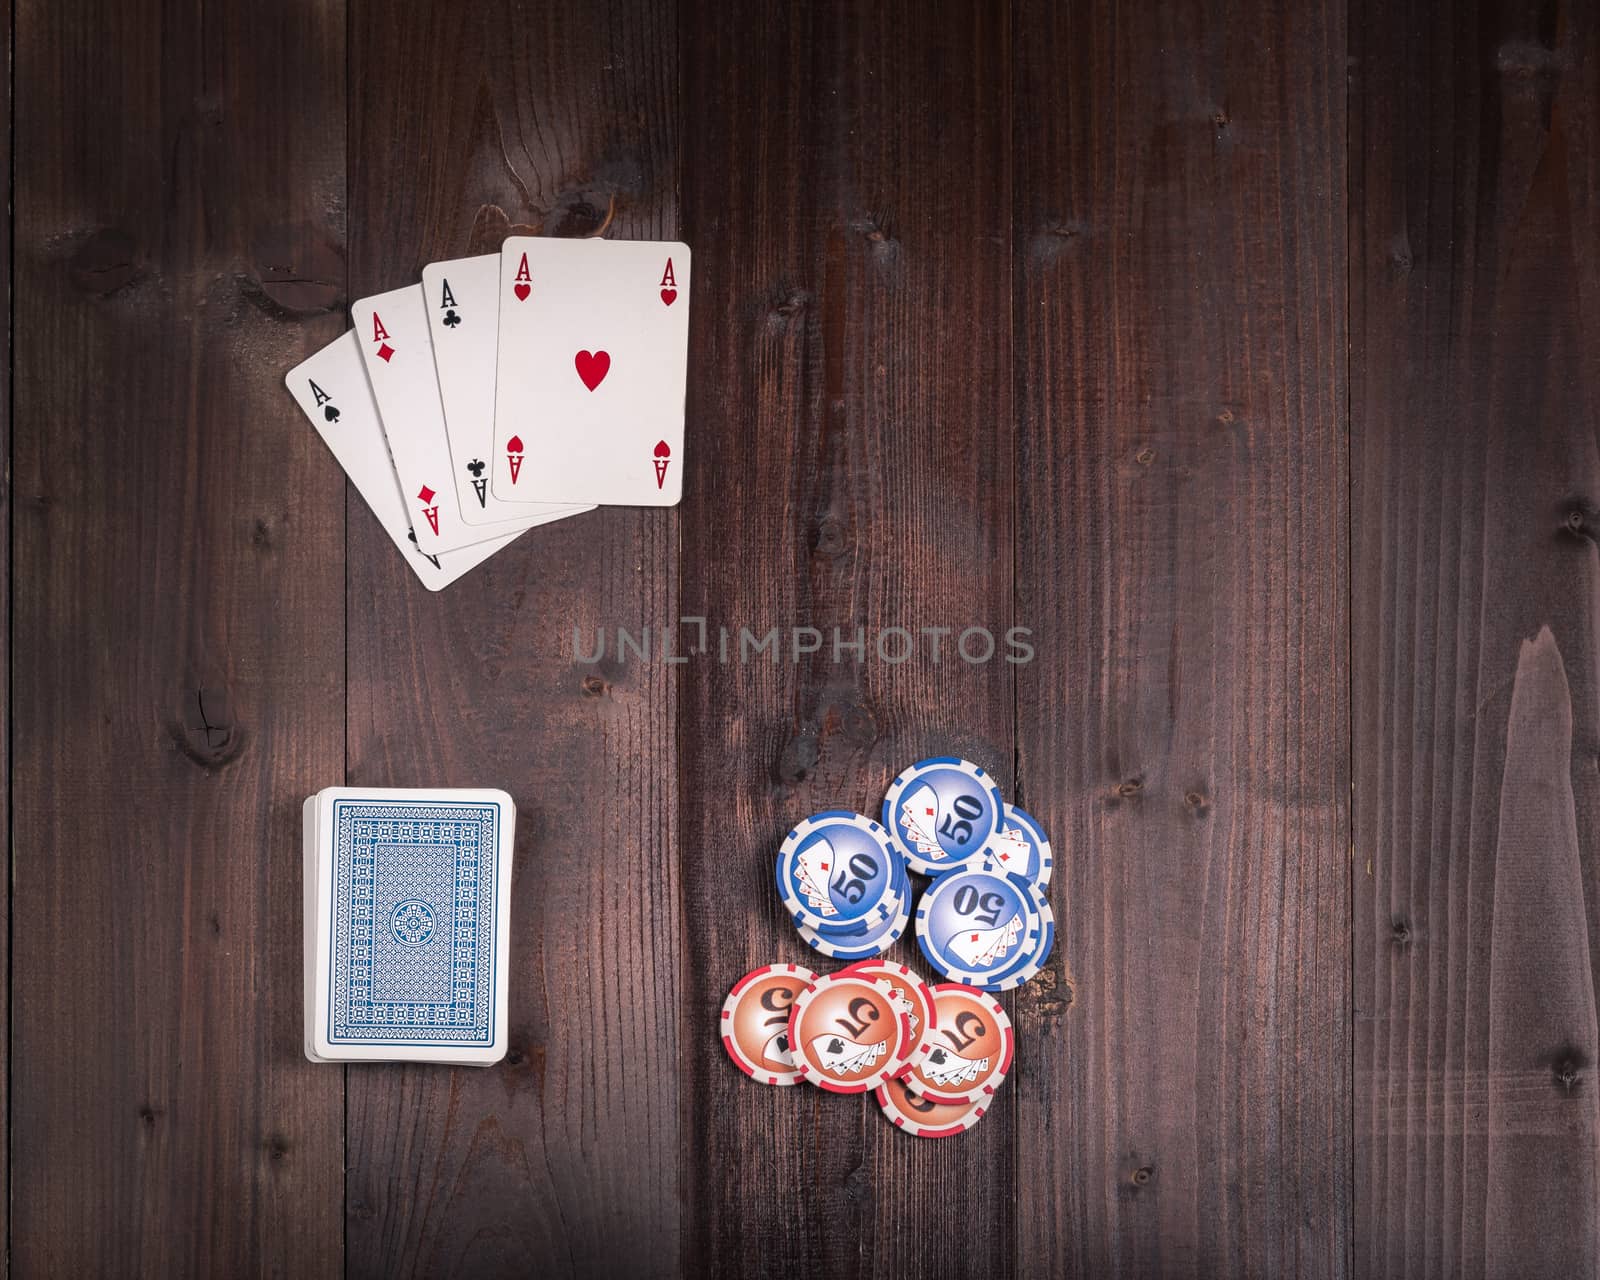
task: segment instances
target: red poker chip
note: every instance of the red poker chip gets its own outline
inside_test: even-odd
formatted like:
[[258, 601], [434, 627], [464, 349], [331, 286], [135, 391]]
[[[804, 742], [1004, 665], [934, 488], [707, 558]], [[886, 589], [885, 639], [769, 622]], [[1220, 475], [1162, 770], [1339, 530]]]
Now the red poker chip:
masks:
[[909, 1022], [891, 981], [845, 970], [817, 979], [795, 998], [789, 1025], [789, 1043], [800, 1077], [823, 1089], [839, 1093], [864, 1093], [881, 1086], [900, 1065], [895, 1053], [910, 1036]]
[[937, 1007], [931, 988], [913, 969], [901, 963], [880, 958], [872, 958], [852, 964], [840, 972], [861, 974], [889, 981], [895, 987], [897, 1003], [908, 1018], [909, 1032], [896, 1053], [897, 1064], [892, 1076], [903, 1076], [908, 1072], [915, 1057], [936, 1023]]
[[972, 1129], [987, 1111], [988, 1099], [959, 1104], [937, 1103], [912, 1093], [903, 1079], [891, 1079], [876, 1091], [875, 1097], [884, 1115], [896, 1128], [921, 1138], [935, 1139], [953, 1136]]
[[768, 1085], [787, 1086], [797, 1084], [802, 1076], [790, 1052], [788, 1039], [790, 1015], [795, 997], [818, 978], [811, 970], [792, 964], [773, 964], [751, 971], [737, 982], [724, 1002], [721, 1014], [722, 1042], [731, 1060], [748, 1076]]
[[1009, 1072], [1014, 1052], [1013, 1027], [1003, 1009], [991, 995], [962, 984], [948, 983], [932, 987], [937, 1021], [932, 1033], [919, 1048], [904, 1081], [912, 1092], [931, 1102], [956, 1105], [990, 1098]]

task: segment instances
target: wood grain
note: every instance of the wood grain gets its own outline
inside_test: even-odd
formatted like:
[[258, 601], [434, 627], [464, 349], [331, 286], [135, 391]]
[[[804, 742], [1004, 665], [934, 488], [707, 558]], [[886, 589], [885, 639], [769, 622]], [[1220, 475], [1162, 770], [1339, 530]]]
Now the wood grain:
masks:
[[[343, 15], [337, 5], [287, 14], [268, 6], [192, 8], [125, 2], [63, 6], [26, 0], [15, 7], [15, 283], [18, 312], [29, 320], [15, 335], [14, 703], [13, 1264], [22, 1275], [326, 1274], [340, 1266], [341, 1074], [307, 1064], [300, 1051], [300, 799], [342, 770], [342, 479], [283, 391], [283, 372], [340, 330], [332, 314], [343, 225]], [[272, 292], [282, 280], [298, 281], [292, 308]]]
[[1600, 21], [1586, 7], [1483, 4], [1356, 5], [1352, 25], [1351, 203], [1352, 605], [1355, 768], [1355, 1156], [1360, 1198], [1354, 1252], [1361, 1275], [1478, 1277], [1546, 1271], [1586, 1275], [1600, 1260], [1596, 1203], [1594, 941], [1600, 921], [1600, 816], [1596, 529], [1600, 527], [1600, 351], [1584, 336], [1600, 330]]
[[[717, 1009], [741, 973], [776, 960], [839, 968], [805, 947], [780, 910], [771, 861], [786, 830], [810, 812], [840, 806], [876, 815], [888, 779], [919, 756], [949, 752], [976, 759], [1009, 786], [1013, 728], [1011, 667], [961, 662], [949, 634], [936, 664], [924, 627], [1009, 629], [1012, 590], [1008, 26], [1002, 7], [960, 3], [869, 6], [748, 7], [733, 24], [713, 5], [684, 7], [684, 228], [696, 252], [689, 471], [683, 515], [683, 613], [708, 617], [714, 651], [728, 628], [730, 660], [713, 653], [683, 668], [679, 726], [685, 934], [681, 1100], [684, 1274], [991, 1276], [1013, 1273], [1012, 1126], [1008, 1096], [961, 1142], [924, 1143], [892, 1130], [870, 1099], [763, 1087], [740, 1076], [718, 1045]], [[760, 637], [776, 626], [786, 651], [776, 660], [739, 661], [739, 628]], [[879, 632], [905, 627], [918, 641], [917, 656], [897, 666], [875, 655]], [[824, 648], [793, 661], [793, 627], [814, 627]], [[866, 660], [833, 648], [835, 628], [844, 644], [865, 632]], [[905, 941], [890, 954], [909, 960], [916, 948]]]
[[[678, 867], [674, 668], [657, 659], [616, 661], [615, 628], [659, 631], [677, 618], [677, 514], [611, 507], [534, 530], [436, 597], [421, 590], [372, 521], [351, 521], [349, 780], [371, 784], [505, 786], [520, 806], [513, 888], [510, 1053], [494, 1068], [382, 1067], [349, 1071], [349, 1274], [363, 1275], [670, 1275], [678, 1258]], [[427, 261], [495, 250], [512, 223], [550, 234], [588, 234], [616, 207], [610, 233], [620, 238], [677, 238], [677, 27], [672, 4], [556, 3], [512, 16], [490, 3], [412, 6], [398, 23], [392, 5], [353, 5], [351, 113], [352, 296], [359, 297], [414, 281]], [[606, 658], [592, 665], [575, 659], [574, 628], [589, 654], [599, 628], [612, 637]], [[426, 93], [391, 95], [379, 86], [427, 85]]]
[[[1592, 1047], [1597, 1041], [1595, 991], [1571, 773], [1573, 717], [1570, 688], [1553, 633], [1542, 627], [1536, 639], [1522, 644], [1511, 695], [1499, 816], [1490, 947], [1488, 1080], [1488, 1192], [1485, 1270], [1488, 1275], [1564, 1274], [1595, 1257], [1596, 1154], [1600, 1120], [1596, 1090], [1582, 1090], [1575, 1055], [1545, 1071], [1535, 1056], [1553, 1026], [1569, 1033], [1572, 1046]], [[1548, 1208], [1537, 1214], [1520, 1212], [1530, 1192]]]
[[1019, 994], [1018, 1253], [1035, 1271], [1084, 1276], [1346, 1275], [1352, 1205], [1348, 1136], [1346, 512], [1344, 365], [1344, 11], [1339, 2], [1306, 7], [1253, 3], [1146, 6], [1021, 4], [1014, 21], [1017, 118], [1015, 382], [1019, 422], [1018, 621], [1035, 629], [1039, 660], [1018, 669], [1018, 794], [1056, 837], [1063, 947], [1051, 973]]
[[[4, 599], [0, 633], [0, 719], [6, 727], [0, 739], [0, 776], [4, 799], [0, 799], [0, 824], [6, 832], [8, 870], [14, 867], [11, 816], [11, 573], [12, 471], [11, 467], [12, 335], [15, 321], [12, 313], [11, 262], [12, 201], [9, 197], [0, 216], [0, 235], [7, 249], [0, 257], [0, 298], [4, 299], [5, 358], [0, 364], [0, 457], [4, 470], [0, 485], [0, 592]], [[5, 1204], [0, 1206], [0, 1233], [7, 1241], [4, 1259], [0, 1261], [0, 1277], [10, 1274], [10, 1200], [9, 1103], [11, 1002], [10, 989], [10, 931], [12, 880], [8, 873], [6, 892], [7, 913], [3, 936], [6, 958], [4, 965], [4, 1025], [0, 1027], [0, 1060], [6, 1064], [0, 1079], [0, 1115], [6, 1116], [7, 1141], [0, 1145], [0, 1186], [5, 1192]], [[11, 175], [13, 102], [11, 72], [13, 49], [12, 11], [9, 5], [0, 16], [0, 38], [5, 54], [0, 66], [0, 92], [8, 106], [6, 127], [0, 131], [0, 169], [6, 173], [9, 193]]]

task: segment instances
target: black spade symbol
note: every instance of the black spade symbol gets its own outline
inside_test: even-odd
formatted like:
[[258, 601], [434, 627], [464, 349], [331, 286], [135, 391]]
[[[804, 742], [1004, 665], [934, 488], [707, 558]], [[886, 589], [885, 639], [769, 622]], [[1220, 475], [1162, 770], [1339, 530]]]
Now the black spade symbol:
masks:
[[468, 463], [466, 468], [474, 478], [481, 477], [486, 465], [482, 460], [475, 459]]
[[843, 1042], [836, 1037], [829, 1042], [827, 1052], [831, 1054], [838, 1054], [843, 1052]]
[[933, 1065], [940, 1066], [944, 1065], [947, 1060], [947, 1056], [944, 1050], [940, 1049], [936, 1049], [929, 1054], [929, 1060]]
[[777, 1046], [780, 1051], [785, 1053], [789, 1052], [789, 1043], [787, 1033], [781, 1033], [778, 1037], [776, 1041]]
[[407, 534], [408, 538], [421, 555], [431, 563], [433, 564], [436, 569], [440, 568], [440, 563], [437, 556], [429, 553], [420, 553], [420, 545], [414, 528], [408, 528]]
[[458, 326], [461, 322], [459, 315], [452, 309], [447, 311], [446, 315], [443, 319], [444, 325], [452, 328]]
[[340, 417], [340, 412], [335, 406], [330, 403], [324, 407], [324, 414], [325, 420], [329, 423], [336, 423]]

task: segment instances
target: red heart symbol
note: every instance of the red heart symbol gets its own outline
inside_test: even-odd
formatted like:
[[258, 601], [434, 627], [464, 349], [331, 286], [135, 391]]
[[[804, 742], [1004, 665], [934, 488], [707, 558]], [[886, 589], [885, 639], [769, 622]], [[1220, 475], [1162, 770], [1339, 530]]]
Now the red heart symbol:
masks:
[[604, 351], [590, 352], [582, 349], [576, 354], [574, 362], [577, 373], [587, 388], [592, 392], [605, 378], [609, 370], [611, 361], [608, 353]]
[[525, 301], [528, 297], [531, 291], [531, 286], [527, 283], [518, 283], [514, 285], [514, 292], [519, 301]]
[[660, 296], [664, 304], [670, 306], [675, 300], [678, 295], [676, 289], [664, 289], [661, 290]]

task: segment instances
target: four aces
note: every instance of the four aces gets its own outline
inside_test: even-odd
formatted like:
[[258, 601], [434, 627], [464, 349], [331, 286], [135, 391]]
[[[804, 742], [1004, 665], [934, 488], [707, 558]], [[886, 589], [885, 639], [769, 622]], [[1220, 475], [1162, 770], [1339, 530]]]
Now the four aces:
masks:
[[531, 528], [604, 505], [671, 506], [681, 499], [691, 251], [683, 243], [511, 237], [499, 253], [429, 264], [417, 284], [359, 300], [350, 308], [355, 327], [287, 375], [290, 392], [413, 569], [431, 590], [441, 587]]

